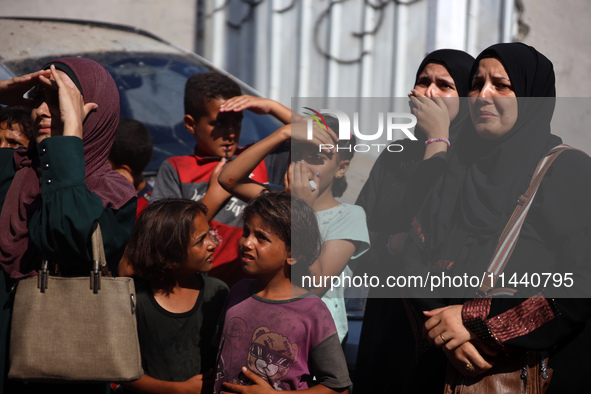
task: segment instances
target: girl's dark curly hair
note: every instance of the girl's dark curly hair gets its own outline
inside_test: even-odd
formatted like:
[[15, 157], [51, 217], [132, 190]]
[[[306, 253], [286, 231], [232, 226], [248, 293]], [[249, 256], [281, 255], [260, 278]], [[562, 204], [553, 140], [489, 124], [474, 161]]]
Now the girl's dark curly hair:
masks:
[[194, 220], [199, 215], [203, 215], [205, 220], [207, 209], [202, 203], [186, 199], [173, 198], [159, 200], [150, 204], [140, 215], [137, 220], [131, 237], [124, 252], [124, 256], [132, 267], [135, 273], [140, 277], [152, 280], [162, 281], [168, 269], [184, 264], [187, 259], [187, 253], [194, 227]]

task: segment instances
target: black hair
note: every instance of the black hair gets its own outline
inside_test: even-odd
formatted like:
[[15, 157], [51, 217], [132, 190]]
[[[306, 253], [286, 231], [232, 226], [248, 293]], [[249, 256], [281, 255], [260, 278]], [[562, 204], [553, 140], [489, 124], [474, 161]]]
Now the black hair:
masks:
[[20, 125], [22, 129], [22, 134], [29, 140], [33, 140], [33, 126], [31, 116], [31, 109], [26, 107], [16, 106], [8, 106], [6, 107], [0, 107], [0, 123], [6, 122], [9, 129], [12, 125], [16, 124]]
[[[337, 143], [337, 158], [340, 160], [352, 160], [355, 152], [354, 148], [356, 144], [356, 138], [354, 134], [351, 134], [350, 139], [340, 139]], [[344, 174], [342, 177], [334, 179], [332, 185], [332, 193], [334, 197], [341, 197], [347, 188], [346, 176]], [[334, 131], [339, 136], [339, 123], [337, 118], [331, 115], [323, 114], [325, 120], [328, 127]]]
[[207, 207], [200, 202], [178, 198], [166, 198], [150, 204], [142, 211], [137, 220], [131, 237], [124, 252], [124, 257], [133, 268], [134, 272], [140, 277], [165, 283], [165, 275], [167, 270], [174, 267], [180, 266], [186, 262], [188, 249], [194, 229], [194, 221], [197, 215], [203, 215], [206, 221]]
[[184, 110], [186, 115], [191, 115], [196, 121], [206, 113], [206, 104], [212, 100], [219, 99], [226, 100], [242, 94], [240, 87], [237, 83], [227, 76], [216, 72], [209, 73], [198, 73], [190, 77], [185, 84], [184, 101]]
[[119, 125], [117, 129], [109, 157], [109, 160], [116, 166], [128, 165], [132, 171], [134, 176], [140, 175], [151, 159], [153, 152], [153, 146], [150, 134], [146, 126], [141, 122], [131, 119], [120, 119]]
[[270, 191], [264, 190], [261, 194], [253, 199], [245, 208], [243, 212], [244, 223], [254, 216], [259, 216], [271, 232], [284, 242], [292, 258], [296, 260], [299, 266], [308, 267], [318, 258], [322, 246], [321, 237], [315, 212], [306, 202], [283, 191]]

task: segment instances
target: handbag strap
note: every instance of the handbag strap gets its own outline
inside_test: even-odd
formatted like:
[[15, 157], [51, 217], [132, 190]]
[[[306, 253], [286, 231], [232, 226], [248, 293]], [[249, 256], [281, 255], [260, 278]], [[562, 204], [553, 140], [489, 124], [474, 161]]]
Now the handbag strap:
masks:
[[105, 255], [102, 234], [99, 223], [98, 223], [91, 237], [93, 260], [93, 266], [90, 275], [90, 286], [94, 293], [97, 293], [101, 286], [101, 276], [110, 276]]
[[523, 223], [544, 176], [551, 165], [561, 153], [567, 150], [578, 150], [562, 143], [550, 150], [540, 161], [537, 166], [529, 186], [525, 193], [519, 197], [516, 207], [507, 224], [502, 232], [490, 263], [484, 275], [477, 293], [481, 296], [486, 296], [495, 286], [498, 279], [505, 268], [514, 249], [520, 233]]
[[109, 275], [104, 246], [100, 224], [97, 223], [97, 226], [93, 233], [91, 237], [92, 248], [93, 264], [98, 263], [98, 269], [105, 275]]
[[[92, 289], [94, 293], [97, 293], [101, 286], [101, 276], [111, 276], [107, 264], [102, 235], [99, 222], [91, 235], [92, 259], [92, 267], [90, 273], [90, 289]], [[49, 267], [49, 261], [44, 257], [38, 277], [38, 286], [43, 294], [48, 285]]]

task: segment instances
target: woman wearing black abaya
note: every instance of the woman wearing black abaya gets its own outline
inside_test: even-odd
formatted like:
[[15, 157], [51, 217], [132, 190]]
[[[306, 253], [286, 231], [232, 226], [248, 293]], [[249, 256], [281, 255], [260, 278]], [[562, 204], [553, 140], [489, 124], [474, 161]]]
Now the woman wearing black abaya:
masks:
[[[474, 58], [468, 54], [459, 50], [443, 49], [432, 52], [423, 59], [417, 71], [414, 87], [410, 95], [411, 110], [418, 120], [415, 134], [417, 141], [406, 139], [393, 142], [404, 147], [402, 152], [391, 152], [384, 150], [377, 160], [355, 204], [362, 206], [366, 212], [372, 247], [357, 265], [362, 270], [370, 275], [376, 275], [383, 279], [388, 275], [400, 273], [397, 253], [410, 228], [410, 222], [432, 184], [432, 179], [438, 175], [438, 165], [432, 167], [430, 161], [422, 161], [427, 158], [444, 154], [448, 147], [446, 141], [435, 141], [426, 145], [428, 139], [444, 138], [451, 141], [452, 147], [462, 126], [469, 118], [466, 103], [460, 103], [459, 97], [466, 97], [469, 89], [468, 77]], [[396, 289], [372, 288], [367, 299], [354, 380], [355, 391], [361, 393], [380, 392], [384, 387], [384, 379], [396, 381], [396, 392], [412, 391], [405, 382], [412, 383], [409, 372], [417, 370], [408, 361], [414, 351], [415, 335], [409, 322], [405, 305]]]
[[[403, 253], [403, 259], [409, 272], [418, 273], [422, 267], [434, 274], [482, 276], [491, 259], [501, 233], [516, 205], [518, 199], [528, 187], [537, 164], [548, 151], [562, 142], [550, 132], [555, 96], [553, 63], [533, 48], [520, 43], [492, 45], [479, 55], [471, 73], [470, 110], [473, 126], [461, 134], [443, 177], [418, 214]], [[548, 392], [579, 392], [586, 388], [585, 360], [590, 350], [588, 336], [580, 336], [591, 313], [590, 299], [565, 298], [582, 294], [561, 286], [548, 296], [539, 289], [522, 284], [511, 298], [475, 298], [475, 288], [466, 287], [452, 294], [440, 292], [441, 297], [415, 300], [419, 310], [425, 311], [425, 329], [433, 345], [442, 349], [452, 366], [464, 376], [476, 377], [506, 365], [506, 352], [550, 352], [549, 365], [554, 371]], [[546, 174], [524, 222], [514, 251], [504, 271], [506, 278], [527, 273], [573, 272], [574, 282], [588, 283], [591, 258], [591, 179], [591, 159], [579, 151], [566, 151], [561, 154]], [[440, 371], [444, 365], [431, 365], [432, 370]], [[461, 380], [449, 382], [459, 384]]]

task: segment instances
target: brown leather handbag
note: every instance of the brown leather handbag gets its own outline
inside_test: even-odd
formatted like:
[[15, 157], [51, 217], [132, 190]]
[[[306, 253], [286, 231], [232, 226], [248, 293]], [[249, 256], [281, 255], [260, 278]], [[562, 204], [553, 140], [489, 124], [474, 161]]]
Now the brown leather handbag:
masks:
[[50, 275], [46, 260], [39, 276], [23, 279], [17, 283], [12, 315], [9, 357], [9, 378], [25, 381], [62, 383], [67, 382], [113, 382], [137, 380], [143, 375], [135, 312], [135, 286], [132, 278], [113, 278], [108, 271], [100, 228], [98, 225], [92, 236], [94, 266], [89, 277], [62, 277]]
[[552, 369], [547, 368], [548, 356], [543, 352], [527, 351], [510, 355], [500, 356], [494, 363], [494, 367], [484, 374], [474, 377], [462, 376], [449, 362], [446, 371], [444, 394], [513, 394], [517, 393], [540, 394], [546, 392], [552, 375]]

